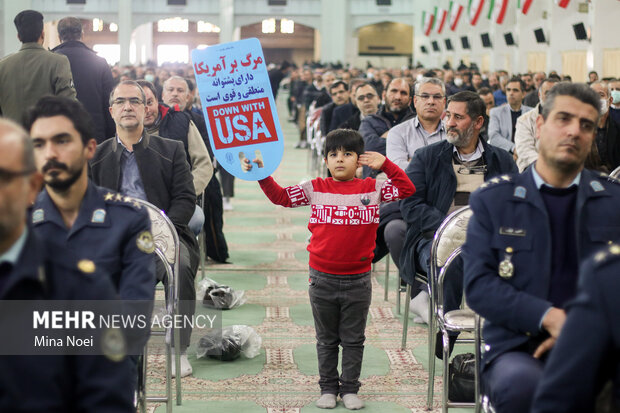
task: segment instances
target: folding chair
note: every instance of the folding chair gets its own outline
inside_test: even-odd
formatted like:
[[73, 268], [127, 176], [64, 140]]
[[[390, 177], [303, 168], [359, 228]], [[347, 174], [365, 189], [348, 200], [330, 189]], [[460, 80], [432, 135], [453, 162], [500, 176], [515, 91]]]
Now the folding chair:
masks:
[[[155, 252], [163, 264], [168, 278], [168, 299], [166, 305], [166, 313], [174, 318], [178, 312], [178, 277], [180, 254], [180, 242], [174, 225], [163, 211], [147, 201], [136, 199], [134, 200], [147, 209], [151, 222], [151, 230], [155, 247]], [[165, 402], [167, 413], [172, 412], [171, 370], [172, 366], [172, 340], [166, 340], [166, 397], [146, 397], [146, 375], [148, 364], [148, 342], [145, 346], [142, 362], [138, 386], [138, 407], [141, 412], [146, 412], [146, 402]], [[174, 331], [174, 326], [164, 331], [152, 330], [151, 335], [158, 336], [174, 337], [175, 359], [175, 370], [180, 373], [180, 340], [178, 331]], [[176, 383], [176, 397], [177, 405], [182, 405], [181, 390], [181, 380], [177, 374]]]
[[[205, 278], [206, 252], [206, 242], [205, 237], [204, 222], [203, 227], [198, 235], [198, 239], [200, 256], [201, 280]], [[204, 192], [200, 195], [199, 203], [201, 208], [204, 214], [205, 208], [205, 199], [206, 197]], [[207, 218], [205, 215], [205, 220]]]
[[[431, 247], [429, 286], [429, 293], [432, 310], [430, 314], [429, 337], [429, 370], [427, 402], [428, 410], [432, 409], [434, 387], [435, 365], [435, 352], [436, 332], [439, 328], [442, 334], [443, 360], [444, 373], [443, 380], [442, 411], [447, 412], [449, 407], [476, 407], [476, 403], [457, 403], [448, 401], [449, 377], [449, 343], [448, 332], [474, 332], [475, 328], [474, 312], [468, 309], [459, 309], [445, 312], [443, 287], [448, 268], [460, 254], [462, 245], [465, 241], [468, 221], [472, 213], [470, 208], [466, 206], [455, 211], [446, 217], [436, 232]], [[474, 343], [472, 339], [460, 339], [456, 342]]]

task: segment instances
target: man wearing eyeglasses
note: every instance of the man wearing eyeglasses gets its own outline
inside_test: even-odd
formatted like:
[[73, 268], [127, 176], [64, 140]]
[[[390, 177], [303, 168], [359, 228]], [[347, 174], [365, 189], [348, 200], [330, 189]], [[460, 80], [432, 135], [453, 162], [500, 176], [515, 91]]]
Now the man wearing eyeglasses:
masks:
[[380, 103], [380, 99], [375, 88], [371, 83], [362, 81], [356, 88], [354, 81], [351, 85], [351, 88], [353, 92], [355, 104], [358, 110], [344, 122], [337, 127], [341, 128], [359, 130], [362, 120], [368, 116], [377, 112]]
[[[517, 172], [517, 167], [510, 154], [502, 149], [490, 146], [478, 136], [484, 124], [486, 109], [484, 102], [475, 92], [463, 91], [449, 97], [445, 117], [446, 139], [417, 149], [405, 171], [417, 189], [417, 193], [401, 202], [401, 213], [408, 226], [401, 262], [401, 277], [412, 286], [416, 270], [430, 274], [430, 249], [435, 232], [447, 215], [459, 208], [468, 205], [470, 194], [487, 180], [497, 175]], [[457, 276], [448, 277], [445, 286], [445, 305], [446, 311], [458, 308], [461, 302], [462, 282], [462, 274]], [[428, 300], [425, 306], [421, 304], [415, 308], [423, 320], [428, 323]], [[462, 261], [458, 260], [449, 268], [462, 273]], [[438, 350], [441, 350], [441, 338], [438, 342]], [[441, 358], [441, 351], [436, 351], [437, 355]], [[452, 345], [457, 336], [450, 340]]]
[[[403, 169], [406, 169], [415, 152], [420, 148], [445, 139], [446, 134], [444, 125], [441, 119], [445, 105], [445, 96], [446, 92], [444, 83], [438, 78], [424, 77], [417, 81], [414, 88], [415, 94], [413, 100], [417, 113], [415, 117], [397, 125], [388, 131], [386, 146], [386, 154], [389, 159]], [[381, 219], [380, 230], [385, 225], [382, 235], [378, 235], [378, 242], [383, 239], [394, 261], [400, 270], [400, 259], [406, 232], [407, 225], [400, 214], [400, 203], [392, 203], [381, 206], [380, 215]], [[412, 299], [410, 308], [416, 322], [428, 322], [428, 295], [425, 285], [413, 280], [412, 287]]]
[[[194, 283], [199, 260], [198, 244], [194, 235], [189, 229], [188, 224], [195, 210], [196, 196], [192, 177], [182, 142], [166, 139], [145, 132], [144, 123], [146, 112], [144, 91], [136, 81], [123, 81], [116, 86], [110, 97], [110, 112], [116, 124], [116, 136], [98, 145], [96, 153], [90, 164], [92, 178], [95, 184], [117, 191], [124, 195], [145, 200], [162, 209], [174, 224], [180, 239], [179, 292], [180, 303], [179, 310], [180, 314], [191, 318], [194, 314], [196, 293]], [[181, 377], [192, 374], [192, 369], [185, 353], [191, 336], [191, 327], [183, 327], [180, 334], [181, 348]], [[167, 283], [162, 270], [158, 266], [157, 273]]]

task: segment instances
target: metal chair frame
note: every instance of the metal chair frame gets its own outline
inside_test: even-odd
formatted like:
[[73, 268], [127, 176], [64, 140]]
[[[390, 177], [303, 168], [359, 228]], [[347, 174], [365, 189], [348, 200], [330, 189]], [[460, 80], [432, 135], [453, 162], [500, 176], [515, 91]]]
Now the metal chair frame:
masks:
[[[428, 378], [427, 409], [432, 410], [434, 387], [435, 365], [435, 353], [436, 333], [438, 329], [442, 332], [444, 356], [443, 358], [444, 370], [442, 405], [442, 411], [446, 412], [449, 407], [475, 407], [475, 403], [453, 403], [448, 401], [449, 357], [445, 355], [449, 352], [449, 342], [447, 330], [474, 332], [474, 313], [470, 310], [453, 310], [457, 311], [466, 311], [465, 316], [471, 316], [472, 322], [471, 328], [464, 328], [446, 323], [446, 318], [451, 312], [444, 314], [443, 307], [443, 283], [447, 268], [460, 253], [464, 237], [460, 245], [452, 245], [453, 250], [448, 253], [442, 251], [443, 256], [439, 256], [440, 248], [443, 247], [442, 242], [445, 232], [458, 220], [464, 220], [463, 215], [471, 212], [470, 207], [466, 206], [453, 212], [446, 217], [435, 233], [431, 246], [430, 269], [430, 275], [427, 282], [429, 296], [430, 320], [428, 331], [429, 354]], [[459, 339], [458, 342], [473, 343], [473, 339]], [[447, 255], [443, 264], [439, 262]]]
[[[156, 254], [163, 264], [168, 278], [168, 299], [166, 305], [166, 312], [176, 318], [178, 311], [178, 278], [180, 255], [180, 241], [174, 225], [163, 211], [147, 201], [136, 199], [134, 200], [147, 209], [151, 222]], [[172, 352], [173, 344], [166, 342], [166, 397], [146, 397], [146, 375], [148, 363], [148, 343], [145, 345], [141, 369], [141, 380], [138, 384], [138, 406], [141, 412], [146, 411], [146, 402], [164, 402], [168, 413], [172, 412], [172, 393], [171, 384]], [[180, 372], [180, 337], [176, 328], [172, 327], [164, 331], [151, 331], [152, 336], [173, 336], [174, 340], [176, 372]], [[182, 405], [182, 395], [181, 380], [177, 373], [176, 382], [176, 399], [177, 405]], [[155, 232], [155, 228], [162, 229], [162, 232]]]
[[[206, 255], [206, 243], [205, 236], [204, 223], [198, 236], [198, 238], [200, 257], [201, 279], [204, 279], [206, 275], [205, 273]], [[200, 200], [200, 206], [204, 215], [205, 198], [206, 198], [204, 190]], [[205, 215], [205, 220], [207, 218]]]
[[[483, 318], [477, 314], [475, 314], [475, 359], [477, 367], [482, 365], [482, 351], [483, 347], [482, 338], [482, 332]], [[496, 413], [495, 410], [491, 404], [489, 398], [482, 391], [481, 387], [482, 387], [480, 378], [476, 383], [476, 398], [477, 402], [475, 410], [475, 413], [479, 413], [482, 411], [485, 413]], [[480, 370], [478, 367], [475, 372], [480, 375]]]

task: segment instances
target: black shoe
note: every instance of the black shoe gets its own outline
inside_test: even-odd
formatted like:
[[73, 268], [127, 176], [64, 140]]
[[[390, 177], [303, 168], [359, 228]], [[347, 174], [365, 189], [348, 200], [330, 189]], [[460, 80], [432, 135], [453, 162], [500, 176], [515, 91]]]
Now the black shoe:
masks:
[[[441, 360], [443, 360], [443, 336], [441, 332], [438, 332], [436, 337], [435, 356]], [[449, 335], [449, 355], [451, 355], [458, 337], [459, 336], [455, 336]]]

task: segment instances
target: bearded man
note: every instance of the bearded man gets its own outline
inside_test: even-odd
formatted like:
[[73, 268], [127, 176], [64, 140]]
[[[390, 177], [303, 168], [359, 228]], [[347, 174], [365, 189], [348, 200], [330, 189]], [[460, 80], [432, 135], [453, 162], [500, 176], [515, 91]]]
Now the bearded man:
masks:
[[[468, 205], [470, 194], [486, 181], [498, 175], [518, 172], [512, 156], [505, 150], [489, 145], [478, 136], [485, 122], [486, 107], [484, 102], [476, 92], [465, 91], [449, 96], [445, 119], [446, 139], [418, 149], [406, 169], [407, 174], [416, 187], [416, 193], [401, 202], [401, 212], [404, 220], [407, 224], [407, 231], [401, 263], [409, 263], [402, 269], [409, 275], [403, 275], [403, 279], [412, 281], [416, 271], [430, 273], [430, 249], [435, 232], [447, 215], [459, 208]], [[445, 286], [444, 302], [446, 311], [458, 308], [461, 302], [462, 288], [462, 276], [448, 276]], [[450, 268], [462, 274], [462, 262], [458, 258]]]

